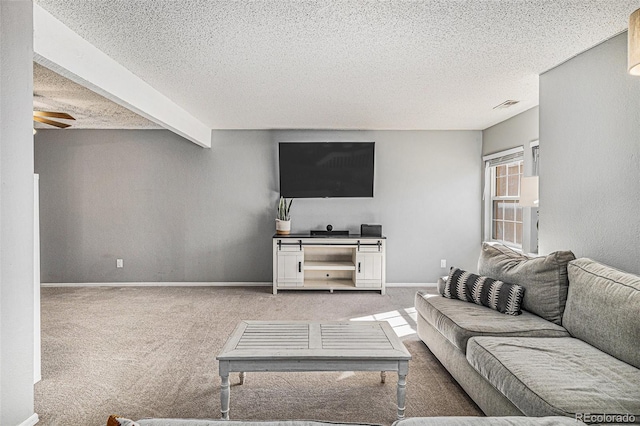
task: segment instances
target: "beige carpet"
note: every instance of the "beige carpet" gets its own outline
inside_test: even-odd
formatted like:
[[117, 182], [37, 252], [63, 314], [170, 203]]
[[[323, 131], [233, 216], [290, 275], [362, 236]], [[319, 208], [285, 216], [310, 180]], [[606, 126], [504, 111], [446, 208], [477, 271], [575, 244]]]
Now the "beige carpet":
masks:
[[[186, 288], [161, 287], [103, 288], [42, 288], [42, 380], [35, 387], [35, 408], [43, 425], [104, 425], [109, 414], [118, 414], [129, 418], [157, 417], [218, 418], [220, 410], [218, 365], [215, 358], [239, 320], [346, 320], [374, 315], [387, 319], [398, 331], [411, 354], [407, 387], [407, 416], [482, 415], [479, 410], [414, 333], [416, 322], [411, 318], [415, 288], [391, 288], [385, 296], [371, 292], [283, 292], [274, 297], [267, 287], [241, 288], [190, 287]], [[293, 419], [317, 419], [344, 422], [362, 422], [390, 424], [395, 420], [397, 376], [388, 373], [387, 384], [380, 384], [379, 372], [337, 373], [248, 373], [246, 383], [240, 387], [237, 375], [232, 377], [230, 418], [254, 420]]]

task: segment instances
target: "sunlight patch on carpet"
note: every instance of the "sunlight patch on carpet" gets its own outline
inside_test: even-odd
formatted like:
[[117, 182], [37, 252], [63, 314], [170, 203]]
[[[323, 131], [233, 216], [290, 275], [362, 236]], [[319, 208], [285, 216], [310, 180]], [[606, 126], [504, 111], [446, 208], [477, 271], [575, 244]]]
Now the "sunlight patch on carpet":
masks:
[[395, 310], [382, 313], [378, 313], [366, 316], [354, 318], [351, 318], [350, 321], [385, 321], [389, 323], [398, 337], [405, 337], [416, 333], [415, 326], [416, 328], [417, 314], [415, 308], [411, 307], [400, 310]]
[[336, 381], [340, 381], [355, 376], [355, 372], [351, 371], [344, 371], [346, 372], [342, 372], [336, 380]]

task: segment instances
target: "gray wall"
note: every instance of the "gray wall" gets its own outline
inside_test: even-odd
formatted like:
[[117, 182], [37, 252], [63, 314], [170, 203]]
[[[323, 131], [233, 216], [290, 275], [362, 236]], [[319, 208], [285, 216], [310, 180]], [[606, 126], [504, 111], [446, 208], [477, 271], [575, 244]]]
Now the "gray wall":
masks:
[[539, 107], [534, 107], [511, 118], [486, 129], [483, 132], [483, 143], [482, 156], [502, 151], [516, 147], [523, 146], [525, 150], [524, 157], [525, 175], [531, 175], [532, 165], [532, 160], [531, 151], [529, 148], [529, 143], [539, 138]]
[[[202, 149], [167, 131], [129, 131], [49, 130], [36, 134], [36, 170], [40, 174], [42, 282], [102, 282], [179, 281], [246, 282], [271, 280], [271, 238], [274, 232], [275, 207], [278, 196], [277, 141], [376, 141], [375, 197], [367, 199], [295, 199], [292, 210], [292, 232], [307, 232], [327, 225], [357, 233], [361, 223], [380, 223], [388, 239], [387, 282], [433, 282], [448, 271], [440, 268], [440, 259], [447, 259], [449, 265], [475, 269], [479, 252], [480, 224], [481, 131], [214, 131], [212, 150]], [[115, 268], [117, 257], [124, 258], [124, 269]]]
[[32, 122], [32, 76], [33, 42], [32, 5], [30, 1], [1, 1], [0, 6], [0, 122], [0, 236], [0, 425], [16, 425], [34, 417], [33, 385], [34, 379], [34, 284], [33, 278], [34, 230], [34, 204]]
[[640, 78], [628, 75], [626, 71], [626, 32], [576, 57], [540, 77], [540, 152], [541, 158], [540, 177], [540, 245], [545, 252], [569, 248], [578, 256], [590, 257], [630, 272], [640, 273], [640, 220], [638, 214], [640, 210], [640, 92]]

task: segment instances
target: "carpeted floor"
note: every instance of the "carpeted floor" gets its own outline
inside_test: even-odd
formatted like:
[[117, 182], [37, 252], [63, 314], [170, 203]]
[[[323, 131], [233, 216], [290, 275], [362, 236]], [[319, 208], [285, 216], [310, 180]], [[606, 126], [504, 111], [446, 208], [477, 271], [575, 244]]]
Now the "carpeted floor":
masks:
[[[372, 316], [389, 321], [399, 333], [412, 356], [407, 381], [407, 416], [483, 415], [415, 334], [413, 306], [414, 288], [390, 288], [384, 296], [371, 292], [283, 292], [274, 297], [268, 287], [236, 288], [193, 287], [102, 287], [98, 288], [42, 288], [42, 381], [35, 386], [35, 408], [42, 425], [104, 425], [109, 414], [117, 414], [136, 419], [146, 417], [218, 418], [220, 410], [218, 365], [215, 358], [239, 320], [345, 320]], [[246, 383], [240, 387], [237, 375], [232, 377], [230, 418], [247, 420], [308, 419], [389, 424], [395, 420], [397, 375], [388, 374], [386, 384], [380, 384], [379, 372], [335, 373], [248, 373]]]

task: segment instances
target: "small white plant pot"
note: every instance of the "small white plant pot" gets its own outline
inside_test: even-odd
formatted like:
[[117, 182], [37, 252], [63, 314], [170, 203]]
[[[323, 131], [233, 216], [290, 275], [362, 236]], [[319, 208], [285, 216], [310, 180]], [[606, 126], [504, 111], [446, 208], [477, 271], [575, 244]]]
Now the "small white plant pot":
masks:
[[290, 233], [291, 225], [291, 221], [289, 220], [284, 220], [276, 219], [276, 234], [281, 235], [289, 235]]

